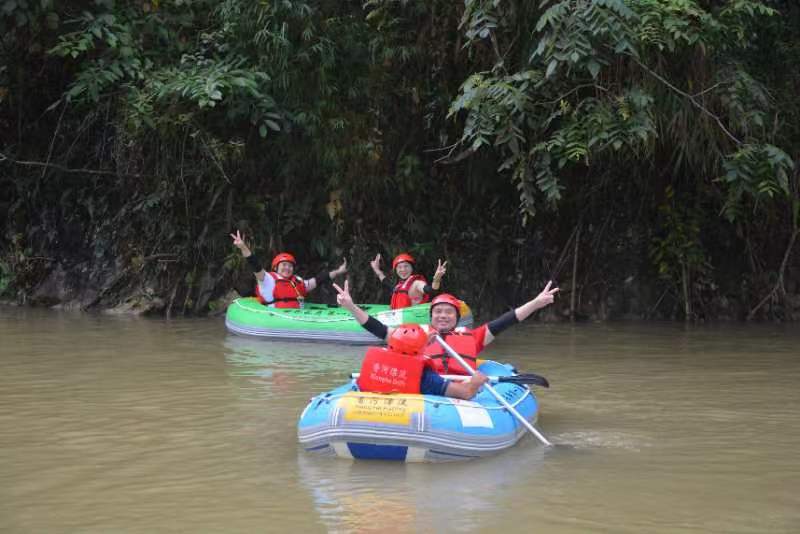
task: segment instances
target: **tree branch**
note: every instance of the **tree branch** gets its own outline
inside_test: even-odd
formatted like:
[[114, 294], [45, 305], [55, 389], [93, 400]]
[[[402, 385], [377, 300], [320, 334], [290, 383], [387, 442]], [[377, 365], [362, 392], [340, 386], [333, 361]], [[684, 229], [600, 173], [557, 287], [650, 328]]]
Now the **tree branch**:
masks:
[[46, 162], [32, 161], [17, 160], [2, 153], [0, 153], [0, 162], [7, 161], [16, 165], [51, 168], [66, 173], [80, 173], [96, 175], [121, 176], [139, 178], [149, 177], [151, 175], [123, 173], [112, 171], [97, 170], [84, 168], [80, 169], [69, 168], [58, 164]]
[[722, 122], [720, 118], [697, 101], [694, 96], [678, 88], [663, 77], [642, 63], [634, 55], [627, 54], [637, 65], [649, 74], [664, 84], [675, 92], [686, 98], [690, 103], [696, 107], [702, 112], [712, 118], [718, 125], [728, 138], [738, 145], [744, 144], [740, 140], [731, 133]]
[[771, 290], [748, 314], [747, 319], [748, 321], [752, 320], [758, 310], [771, 298], [777, 293], [779, 289], [783, 289], [784, 277], [785, 269], [796, 239], [800, 233], [800, 228], [795, 228], [792, 234], [779, 269], [777, 281]]

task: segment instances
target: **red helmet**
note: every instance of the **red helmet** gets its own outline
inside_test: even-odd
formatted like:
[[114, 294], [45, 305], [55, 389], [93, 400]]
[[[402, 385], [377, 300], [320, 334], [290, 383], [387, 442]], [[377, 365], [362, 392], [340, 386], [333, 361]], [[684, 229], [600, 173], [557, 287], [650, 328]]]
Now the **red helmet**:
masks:
[[273, 259], [271, 265], [273, 270], [277, 268], [278, 264], [282, 262], [289, 262], [296, 266], [296, 261], [294, 256], [289, 253], [283, 252], [276, 255]]
[[446, 304], [450, 305], [454, 307], [459, 318], [461, 314], [461, 308], [462, 302], [454, 296], [450, 294], [444, 293], [437, 296], [431, 301], [430, 310], [431, 316], [434, 307], [440, 304]]
[[396, 269], [397, 265], [401, 262], [407, 262], [413, 265], [415, 264], [415, 260], [410, 254], [406, 253], [401, 253], [394, 258], [392, 262], [392, 269]]
[[428, 342], [428, 336], [419, 324], [402, 324], [394, 329], [388, 340], [388, 344], [390, 348], [398, 352], [411, 355], [417, 355]]

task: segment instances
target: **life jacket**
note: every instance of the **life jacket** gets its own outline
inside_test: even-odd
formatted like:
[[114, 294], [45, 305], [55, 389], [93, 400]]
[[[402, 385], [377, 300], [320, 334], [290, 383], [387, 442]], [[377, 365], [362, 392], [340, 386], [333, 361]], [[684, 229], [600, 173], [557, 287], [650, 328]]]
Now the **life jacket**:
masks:
[[370, 347], [367, 351], [363, 360], [357, 384], [361, 391], [381, 393], [420, 393], [420, 385], [423, 372], [426, 366], [430, 366], [430, 360], [422, 356], [412, 356], [381, 347]]
[[[398, 309], [408, 307], [414, 305], [409, 294], [409, 290], [415, 281], [420, 280], [424, 283], [428, 283], [426, 279], [423, 275], [417, 274], [413, 274], [404, 280], [400, 280], [394, 287], [390, 303], [390, 309]], [[423, 293], [421, 300], [415, 304], [424, 303], [430, 301], [430, 296]]]
[[293, 275], [289, 278], [280, 277], [277, 273], [273, 272], [266, 273], [275, 280], [275, 285], [273, 291], [273, 301], [266, 301], [260, 292], [259, 286], [257, 283], [255, 294], [260, 303], [267, 305], [273, 305], [277, 308], [300, 308], [300, 300], [306, 296], [307, 291], [303, 280]]
[[[476, 340], [471, 330], [467, 329], [458, 329], [441, 336], [445, 342], [457, 352], [469, 366], [476, 370], [477, 367], [477, 357], [478, 353]], [[423, 354], [431, 359], [431, 366], [438, 374], [452, 374], [469, 375], [470, 373], [465, 369], [461, 365], [457, 360], [451, 357], [438, 341], [432, 339], [430, 343], [423, 349]]]

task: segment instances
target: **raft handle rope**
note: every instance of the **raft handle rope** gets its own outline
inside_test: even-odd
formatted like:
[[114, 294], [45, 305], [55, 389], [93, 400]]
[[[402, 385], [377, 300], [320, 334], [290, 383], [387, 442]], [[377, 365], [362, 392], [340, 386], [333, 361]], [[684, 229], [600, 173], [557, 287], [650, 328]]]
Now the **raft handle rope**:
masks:
[[[427, 399], [428, 395], [422, 395], [422, 399], [425, 403], [432, 404], [442, 404], [456, 406], [464, 406], [466, 402], [474, 402], [481, 408], [488, 410], [506, 410], [507, 408], [500, 404], [493, 406], [488, 406], [472, 401], [466, 401], [459, 399], [453, 399], [446, 397], [435, 396], [437, 399]], [[319, 399], [326, 402], [330, 402], [344, 397], [349, 394], [355, 393], [370, 393], [352, 390], [341, 394], [334, 395], [326, 394], [330, 396], [321, 399], [322, 395], [312, 398], [309, 404], [313, 403], [315, 400]], [[513, 403], [508, 404], [514, 408], [527, 398], [528, 394], [532, 396], [530, 388], [526, 386], [519, 386], [525, 390], [525, 393]], [[391, 395], [381, 395], [381, 398], [392, 398]], [[374, 398], [371, 394], [363, 398]]]
[[270, 315], [289, 320], [301, 322], [320, 323], [328, 323], [354, 321], [353, 317], [349, 315], [341, 317], [327, 319], [321, 318], [309, 318], [293, 315], [289, 315], [277, 312], [270, 309], [260, 310], [241, 304], [240, 299], [236, 299], [234, 303], [249, 312]]

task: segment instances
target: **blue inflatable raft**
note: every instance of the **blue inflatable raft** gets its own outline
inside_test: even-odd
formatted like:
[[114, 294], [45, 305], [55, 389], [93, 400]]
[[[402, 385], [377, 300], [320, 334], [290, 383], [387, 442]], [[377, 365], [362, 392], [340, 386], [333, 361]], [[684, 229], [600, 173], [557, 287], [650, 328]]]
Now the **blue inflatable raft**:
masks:
[[[345, 458], [393, 460], [409, 462], [431, 462], [467, 459], [491, 455], [513, 446], [527, 430], [485, 388], [470, 401], [421, 394], [380, 394], [361, 392], [354, 381], [313, 398], [302, 412], [298, 425], [299, 442], [306, 451]], [[538, 402], [528, 386], [502, 382], [492, 385], [526, 420], [535, 425], [538, 413]], [[513, 376], [513, 367], [492, 361], [484, 361], [479, 367], [480, 371], [489, 376]]]

